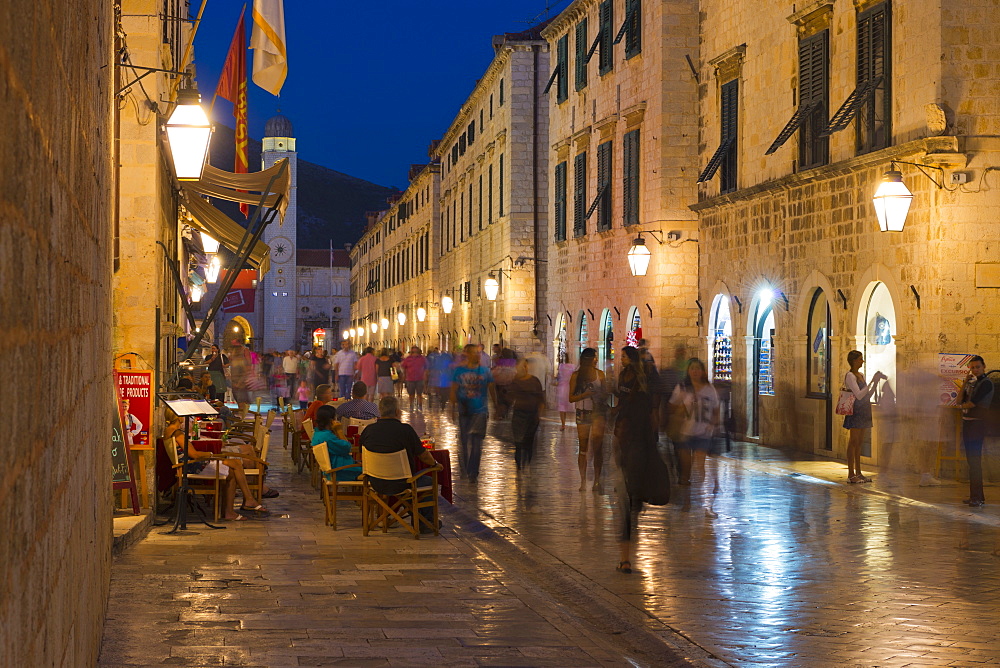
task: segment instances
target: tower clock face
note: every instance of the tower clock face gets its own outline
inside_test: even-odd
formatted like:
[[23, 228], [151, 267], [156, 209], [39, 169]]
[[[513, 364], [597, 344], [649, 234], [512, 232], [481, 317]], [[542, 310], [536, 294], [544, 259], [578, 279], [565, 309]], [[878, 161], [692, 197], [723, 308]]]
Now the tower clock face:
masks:
[[277, 263], [287, 263], [294, 255], [294, 250], [293, 243], [287, 237], [281, 236], [277, 236], [268, 242], [271, 248], [272, 260]]

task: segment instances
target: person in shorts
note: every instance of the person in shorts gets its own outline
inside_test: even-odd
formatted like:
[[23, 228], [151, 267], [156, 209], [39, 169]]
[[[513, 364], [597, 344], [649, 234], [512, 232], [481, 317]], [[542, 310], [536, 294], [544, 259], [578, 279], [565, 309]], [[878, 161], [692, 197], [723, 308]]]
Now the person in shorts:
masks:
[[581, 479], [579, 491], [586, 490], [588, 459], [593, 460], [594, 481], [592, 489], [595, 493], [602, 493], [602, 474], [604, 454], [604, 440], [606, 425], [607, 399], [608, 394], [605, 374], [597, 366], [597, 351], [593, 348], [586, 348], [581, 352], [579, 368], [571, 375], [569, 383], [569, 401], [575, 405], [579, 443], [578, 464]]
[[409, 354], [401, 361], [400, 365], [403, 372], [404, 380], [409, 399], [409, 411], [413, 413], [415, 403], [418, 410], [422, 410], [423, 397], [428, 366], [426, 357], [422, 355], [420, 347], [414, 346], [409, 349]]

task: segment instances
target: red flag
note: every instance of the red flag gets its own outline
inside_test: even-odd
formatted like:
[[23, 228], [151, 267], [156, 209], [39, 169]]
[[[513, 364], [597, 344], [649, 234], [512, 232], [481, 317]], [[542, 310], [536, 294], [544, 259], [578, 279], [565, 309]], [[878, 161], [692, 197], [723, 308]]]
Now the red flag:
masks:
[[[245, 6], [244, 6], [217, 86], [216, 95], [233, 103], [233, 114], [235, 118], [235, 173], [248, 173], [247, 93], [246, 56]], [[241, 203], [240, 208], [245, 217], [248, 213], [249, 205]]]

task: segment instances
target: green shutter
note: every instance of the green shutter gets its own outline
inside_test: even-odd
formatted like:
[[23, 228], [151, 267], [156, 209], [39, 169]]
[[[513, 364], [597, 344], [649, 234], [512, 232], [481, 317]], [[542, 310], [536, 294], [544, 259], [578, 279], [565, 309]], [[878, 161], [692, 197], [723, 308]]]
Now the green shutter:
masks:
[[587, 53], [588, 26], [588, 22], [586, 17], [577, 24], [575, 38], [575, 90], [580, 91], [587, 87], [588, 72]]
[[556, 241], [562, 241], [566, 239], [566, 210], [567, 182], [566, 175], [567, 163], [564, 161], [557, 164], [555, 170], [554, 214], [555, 218], [554, 224]]
[[582, 152], [575, 157], [574, 162], [574, 236], [582, 236], [586, 234], [586, 178], [587, 168], [586, 152]]
[[601, 23], [600, 30], [600, 66], [599, 70], [602, 75], [613, 69], [613, 49], [612, 44], [614, 36], [613, 13], [613, 0], [605, 0], [601, 3], [599, 11]]
[[624, 138], [623, 163], [623, 221], [625, 225], [633, 225], [639, 223], [639, 201], [640, 131], [637, 129], [625, 134]]

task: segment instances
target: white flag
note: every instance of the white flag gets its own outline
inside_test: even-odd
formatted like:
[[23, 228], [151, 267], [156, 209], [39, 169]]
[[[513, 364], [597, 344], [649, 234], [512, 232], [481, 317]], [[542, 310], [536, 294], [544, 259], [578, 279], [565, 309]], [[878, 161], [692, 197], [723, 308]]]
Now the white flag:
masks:
[[254, 50], [252, 80], [259, 86], [274, 95], [278, 95], [287, 75], [287, 61], [283, 12], [283, 0], [254, 0], [253, 11], [253, 25], [250, 48]]

